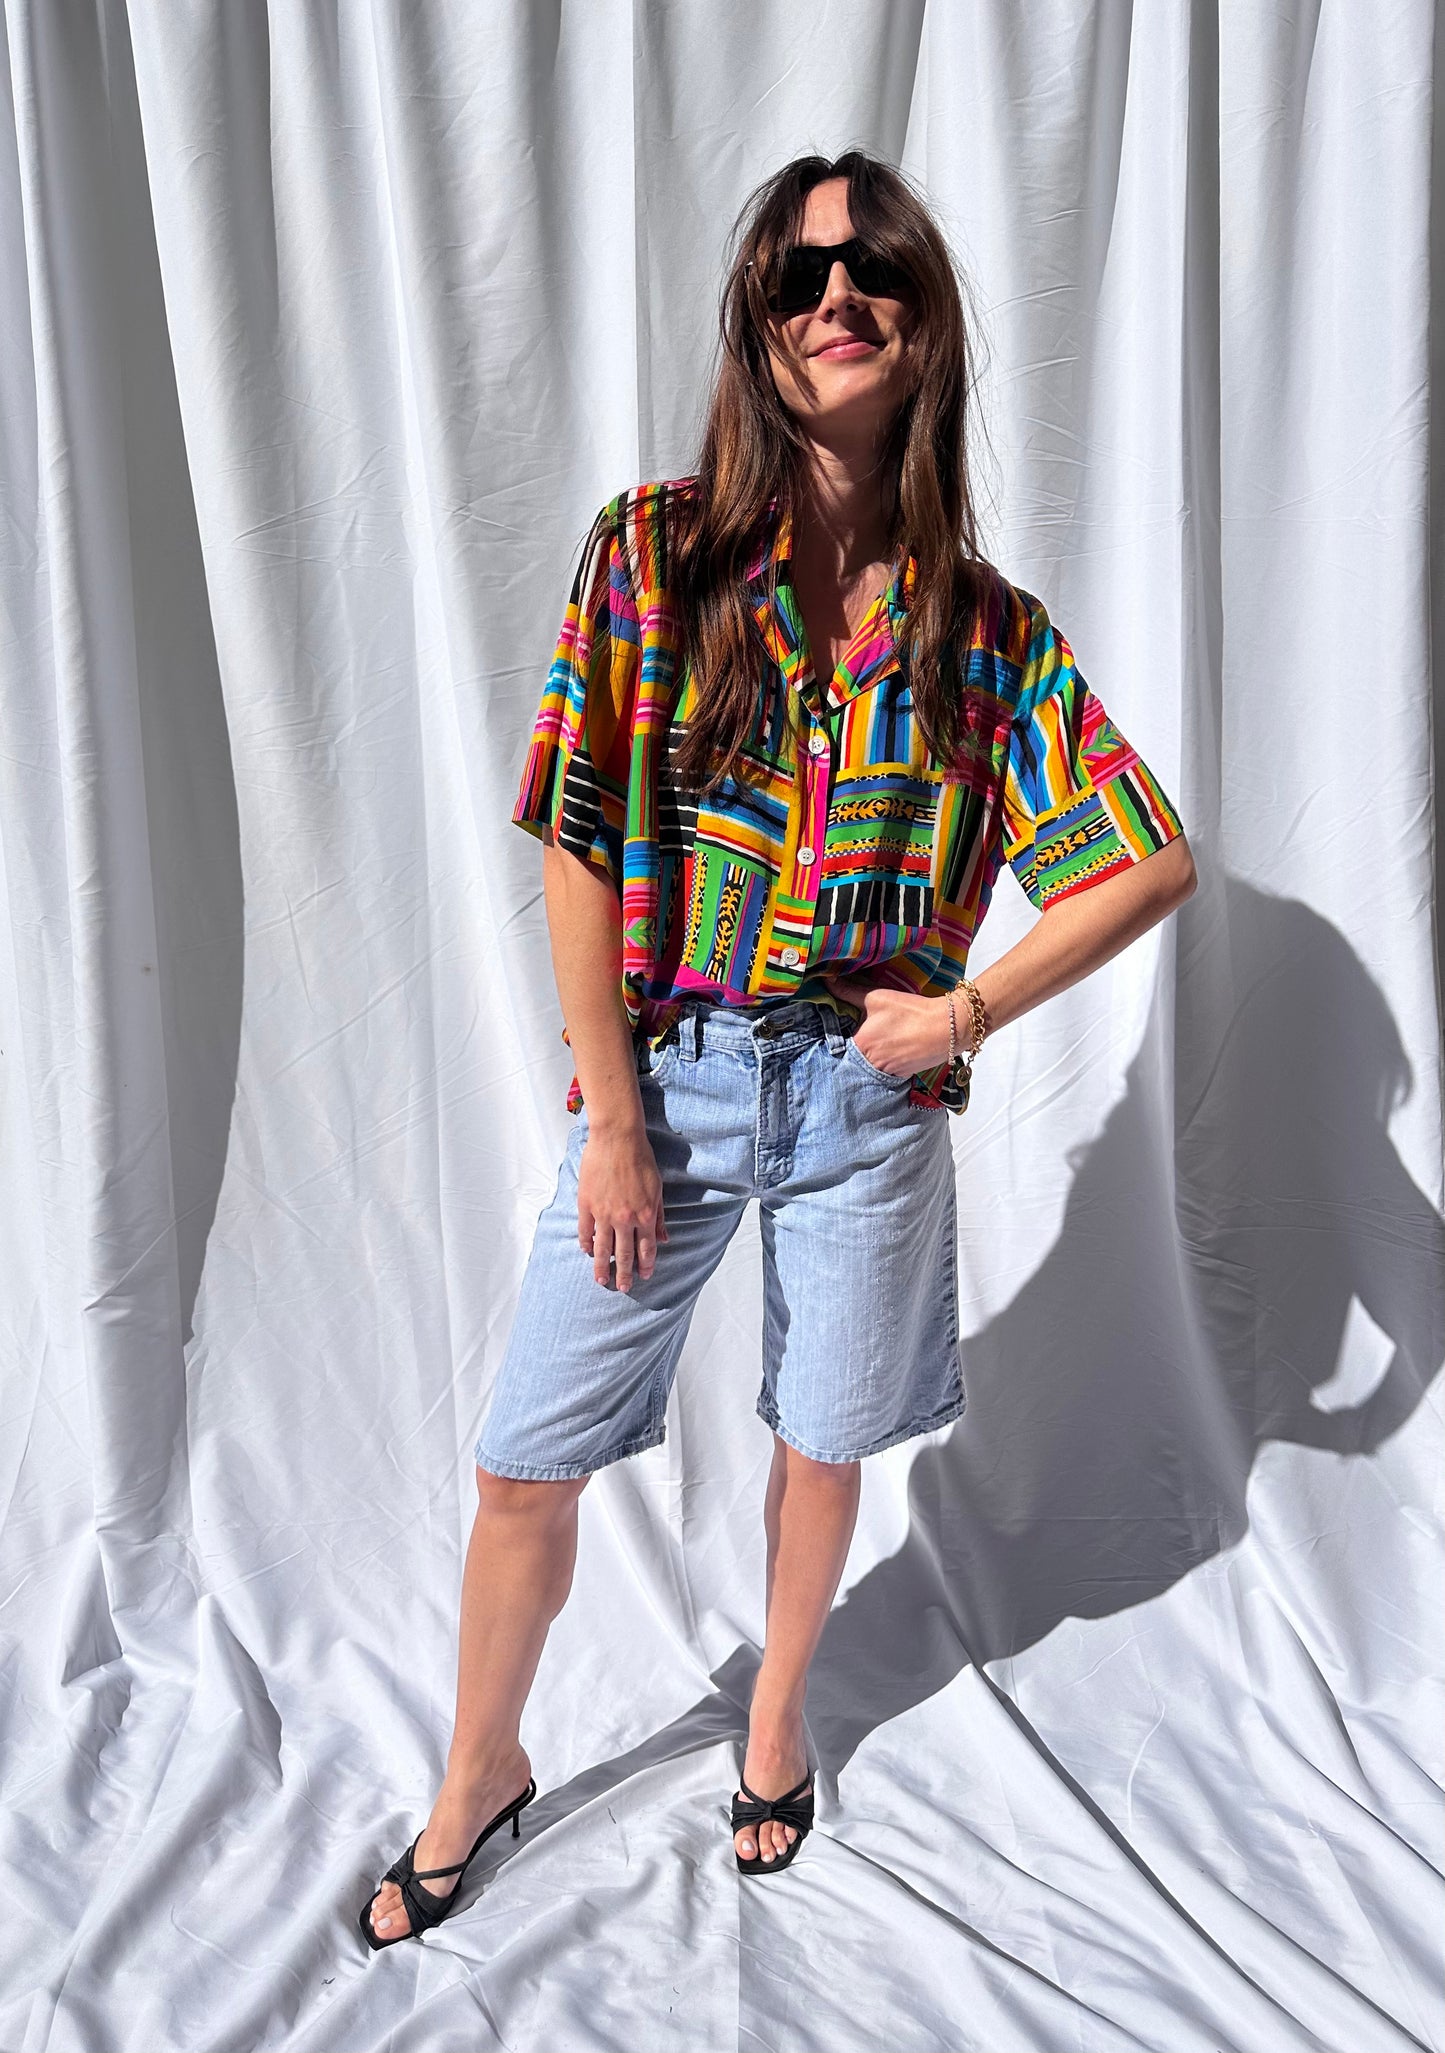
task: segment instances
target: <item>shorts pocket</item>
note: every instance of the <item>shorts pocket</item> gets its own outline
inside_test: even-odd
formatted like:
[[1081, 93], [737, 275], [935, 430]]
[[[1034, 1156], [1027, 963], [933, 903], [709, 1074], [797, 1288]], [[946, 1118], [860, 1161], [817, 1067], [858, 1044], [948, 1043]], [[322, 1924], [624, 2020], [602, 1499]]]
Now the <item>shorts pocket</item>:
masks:
[[907, 1090], [915, 1082], [913, 1073], [901, 1075], [886, 1071], [873, 1064], [858, 1046], [855, 1037], [849, 1036], [846, 1044], [845, 1059], [852, 1059], [869, 1078], [901, 1090]]
[[649, 1048], [645, 1067], [640, 1050], [638, 1060], [639, 1074], [645, 1078], [650, 1076], [654, 1082], [662, 1082], [677, 1060], [680, 1052], [679, 1037], [674, 1033], [659, 1045]]

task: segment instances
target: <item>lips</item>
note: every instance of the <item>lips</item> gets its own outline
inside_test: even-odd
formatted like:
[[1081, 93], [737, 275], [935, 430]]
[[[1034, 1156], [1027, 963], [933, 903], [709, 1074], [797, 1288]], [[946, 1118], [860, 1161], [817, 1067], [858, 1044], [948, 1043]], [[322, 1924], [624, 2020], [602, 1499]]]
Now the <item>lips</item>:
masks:
[[882, 345], [860, 337], [847, 335], [811, 353], [816, 357], [825, 357], [837, 360], [845, 360], [876, 353]]

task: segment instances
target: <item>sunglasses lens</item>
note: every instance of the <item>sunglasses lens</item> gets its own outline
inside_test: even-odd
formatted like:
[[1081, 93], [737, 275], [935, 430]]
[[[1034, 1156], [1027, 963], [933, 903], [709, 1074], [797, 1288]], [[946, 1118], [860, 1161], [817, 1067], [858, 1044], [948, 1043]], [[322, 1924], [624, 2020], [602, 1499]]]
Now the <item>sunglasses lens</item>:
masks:
[[829, 257], [813, 248], [804, 245], [790, 251], [784, 261], [778, 287], [769, 303], [775, 311], [791, 314], [812, 308], [820, 302], [826, 288], [829, 269]]
[[910, 282], [908, 274], [899, 266], [882, 256], [870, 251], [861, 251], [849, 266], [850, 274], [859, 290], [869, 296], [901, 297], [907, 292]]

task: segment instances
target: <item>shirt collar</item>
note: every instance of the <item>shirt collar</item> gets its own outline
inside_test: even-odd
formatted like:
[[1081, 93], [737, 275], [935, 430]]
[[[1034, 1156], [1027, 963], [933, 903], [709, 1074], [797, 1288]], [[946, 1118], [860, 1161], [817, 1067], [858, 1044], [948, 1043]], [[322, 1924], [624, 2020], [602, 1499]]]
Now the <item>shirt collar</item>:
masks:
[[[820, 695], [807, 647], [806, 633], [794, 596], [791, 578], [793, 524], [791, 512], [774, 498], [769, 502], [763, 536], [745, 575], [755, 616], [770, 654], [790, 686], [817, 704]], [[916, 582], [917, 561], [910, 553], [864, 616], [837, 665], [826, 697], [834, 709], [902, 669], [897, 641]]]

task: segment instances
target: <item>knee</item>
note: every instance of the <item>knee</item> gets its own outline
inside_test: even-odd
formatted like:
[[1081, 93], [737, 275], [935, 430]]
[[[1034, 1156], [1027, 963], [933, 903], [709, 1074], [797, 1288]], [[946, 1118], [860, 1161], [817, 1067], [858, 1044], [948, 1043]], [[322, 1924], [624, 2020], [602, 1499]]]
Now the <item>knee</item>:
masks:
[[857, 1460], [836, 1462], [822, 1461], [806, 1455], [775, 1435], [775, 1447], [778, 1460], [788, 1476], [811, 1489], [830, 1490], [846, 1496], [858, 1491], [861, 1478], [861, 1462]]
[[565, 1518], [573, 1509], [588, 1479], [538, 1480], [499, 1476], [477, 1465], [476, 1475], [479, 1509], [489, 1515], [513, 1521], [545, 1525]]

